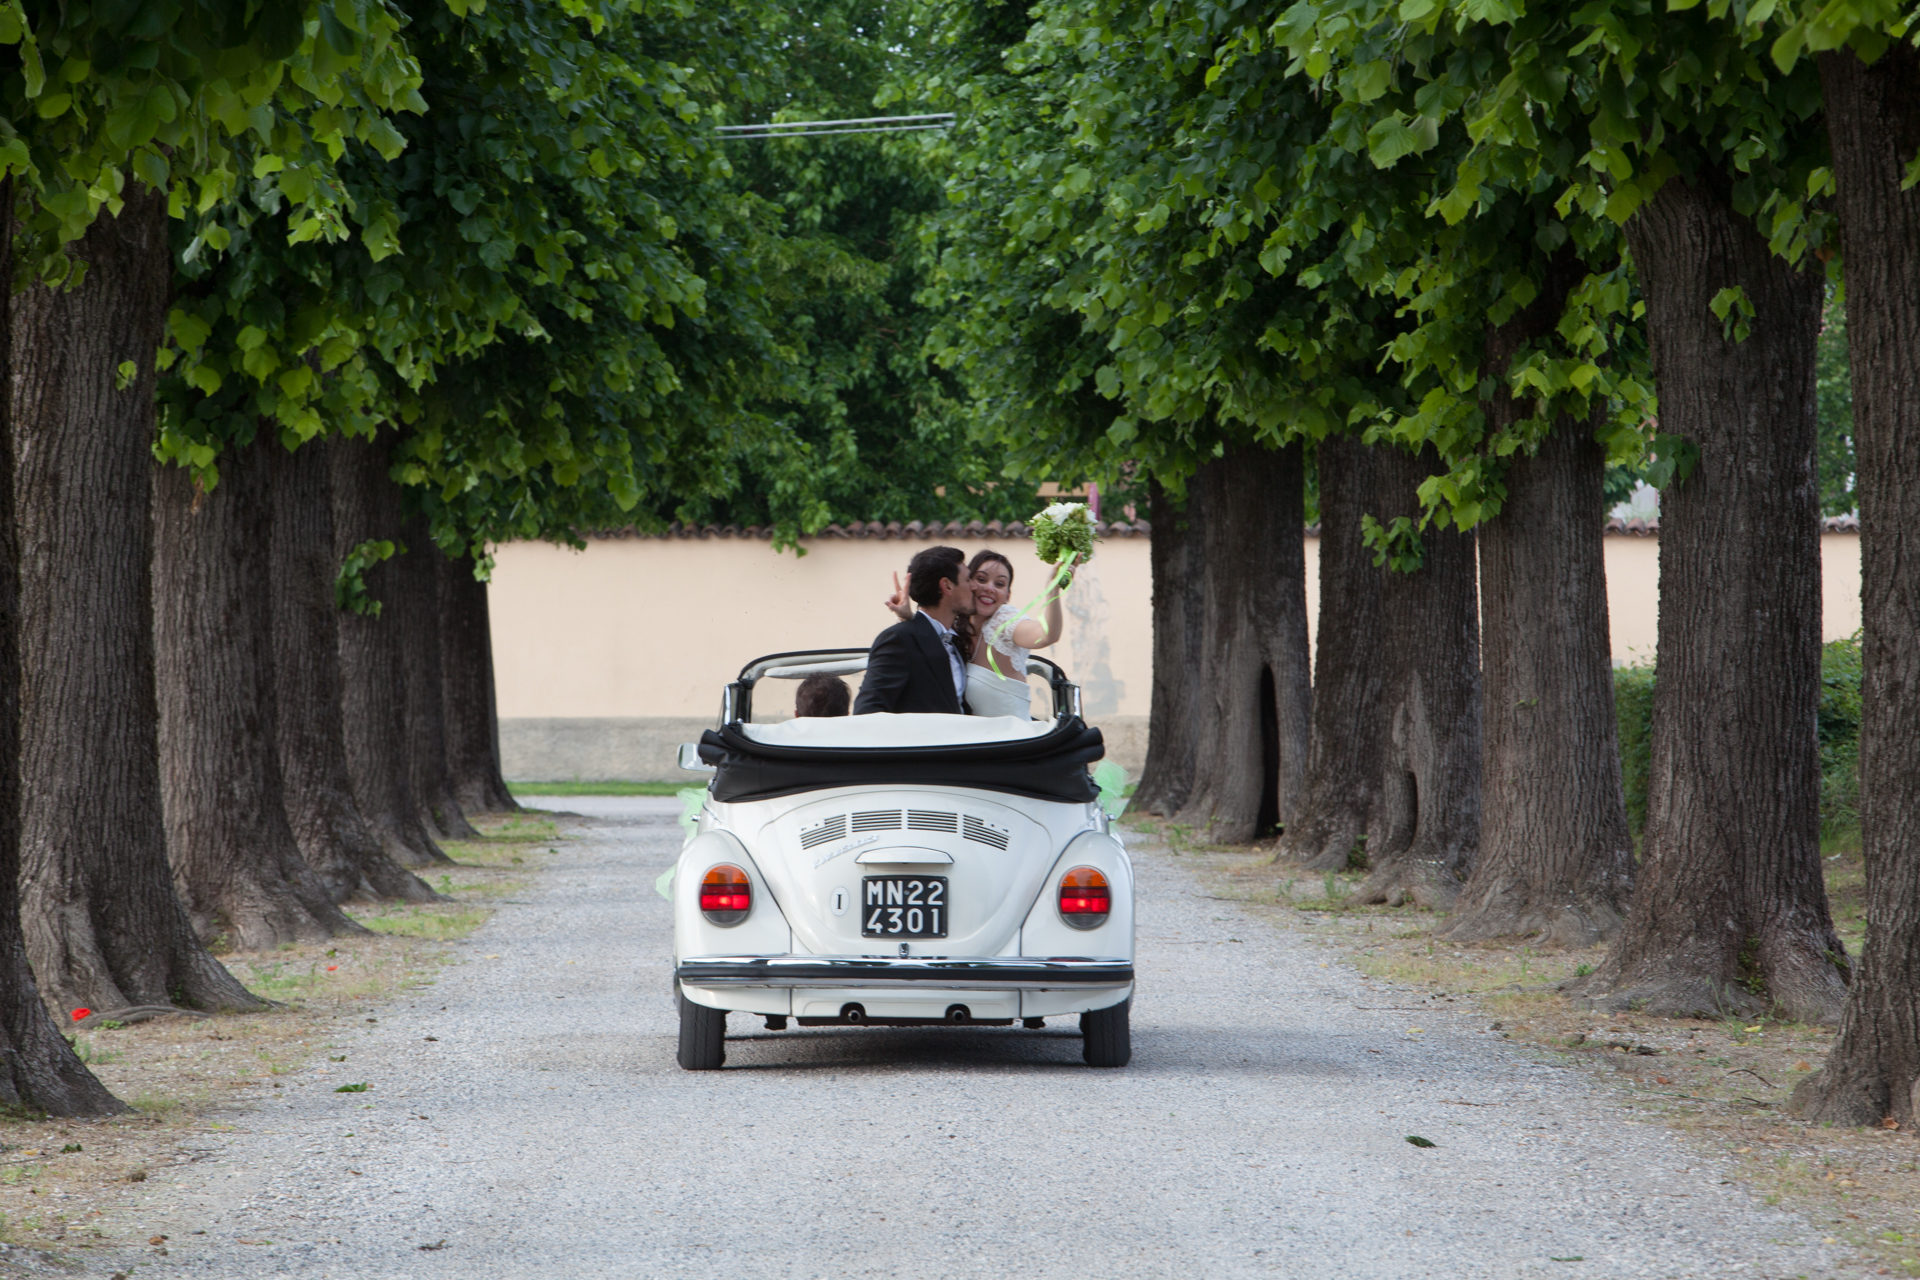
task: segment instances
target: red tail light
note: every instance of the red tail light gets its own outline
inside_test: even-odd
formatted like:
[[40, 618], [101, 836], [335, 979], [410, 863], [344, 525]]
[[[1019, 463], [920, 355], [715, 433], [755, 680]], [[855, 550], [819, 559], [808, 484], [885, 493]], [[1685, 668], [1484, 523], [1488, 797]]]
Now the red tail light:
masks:
[[1076, 928], [1091, 929], [1105, 923], [1111, 911], [1110, 883], [1101, 871], [1084, 866], [1071, 869], [1062, 877], [1059, 887], [1059, 910], [1066, 923]]
[[705, 919], [717, 925], [728, 926], [737, 924], [746, 918], [752, 906], [750, 880], [742, 868], [729, 864], [721, 864], [713, 867], [704, 875], [700, 890], [700, 906]]

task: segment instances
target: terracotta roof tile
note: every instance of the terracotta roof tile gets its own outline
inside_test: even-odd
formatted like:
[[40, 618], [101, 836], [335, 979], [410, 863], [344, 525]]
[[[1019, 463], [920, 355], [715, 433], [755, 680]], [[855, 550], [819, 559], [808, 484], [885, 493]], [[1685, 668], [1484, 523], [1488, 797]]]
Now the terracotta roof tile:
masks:
[[[801, 540], [846, 539], [916, 540], [924, 541], [1031, 537], [1031, 529], [1023, 522], [978, 521], [916, 522], [859, 522], [831, 524]], [[708, 538], [770, 540], [774, 531], [768, 526], [705, 525], [697, 526], [676, 523], [659, 532], [645, 532], [628, 527], [593, 531], [585, 536], [597, 540], [622, 540], [636, 538], [710, 539]], [[1625, 519], [1609, 518], [1604, 531], [1611, 536], [1658, 537], [1659, 519]], [[1095, 527], [1100, 538], [1149, 537], [1151, 528], [1146, 520], [1100, 522]], [[1823, 533], [1858, 533], [1861, 525], [1856, 515], [1822, 518], [1821, 527]], [[1321, 527], [1316, 524], [1306, 526], [1305, 535], [1317, 538]]]
[[[978, 521], [916, 522], [854, 522], [847, 524], [831, 524], [801, 540], [842, 539], [866, 539], [934, 541], [942, 539], [1031, 538], [1031, 529], [1023, 522]], [[633, 538], [691, 539], [730, 538], [770, 540], [774, 532], [769, 526], [695, 526], [676, 523], [661, 532], [645, 532], [628, 527], [592, 531], [585, 536], [597, 540], [621, 540]], [[1150, 527], [1145, 520], [1101, 522], [1096, 525], [1097, 536], [1104, 538], [1149, 537]]]

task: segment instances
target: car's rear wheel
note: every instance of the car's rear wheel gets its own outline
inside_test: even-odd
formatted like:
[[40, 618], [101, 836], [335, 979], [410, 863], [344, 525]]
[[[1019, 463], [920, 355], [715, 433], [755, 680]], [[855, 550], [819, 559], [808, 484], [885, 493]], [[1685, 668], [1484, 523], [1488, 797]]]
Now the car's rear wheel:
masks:
[[724, 1040], [727, 1011], [707, 1007], [688, 1000], [684, 993], [677, 993], [680, 1021], [677, 1059], [680, 1066], [688, 1070], [711, 1070], [720, 1068], [725, 1060]]
[[1131, 1055], [1130, 1030], [1130, 996], [1129, 999], [1109, 1008], [1085, 1012], [1080, 1015], [1080, 1024], [1083, 1036], [1083, 1058], [1088, 1065], [1096, 1067], [1121, 1067], [1129, 1062]]

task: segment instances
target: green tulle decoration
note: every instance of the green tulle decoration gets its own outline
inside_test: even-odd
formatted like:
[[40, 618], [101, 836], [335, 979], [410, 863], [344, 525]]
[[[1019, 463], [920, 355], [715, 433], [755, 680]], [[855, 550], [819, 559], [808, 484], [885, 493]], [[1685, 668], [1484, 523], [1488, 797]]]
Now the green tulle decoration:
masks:
[[680, 789], [675, 793], [682, 806], [682, 811], [678, 820], [690, 836], [695, 831], [698, 816], [705, 804], [707, 792], [705, 787], [689, 787]]
[[1093, 770], [1092, 777], [1100, 792], [1098, 802], [1110, 819], [1119, 817], [1129, 802], [1125, 793], [1129, 775], [1124, 767], [1112, 760], [1104, 760]]
[[[706, 801], [707, 791], [702, 787], [680, 788], [675, 794], [681, 802], [682, 811], [678, 819], [690, 839], [696, 831], [698, 816]], [[656, 892], [663, 898], [671, 900], [672, 887], [676, 872], [677, 864], [667, 868], [655, 881]]]

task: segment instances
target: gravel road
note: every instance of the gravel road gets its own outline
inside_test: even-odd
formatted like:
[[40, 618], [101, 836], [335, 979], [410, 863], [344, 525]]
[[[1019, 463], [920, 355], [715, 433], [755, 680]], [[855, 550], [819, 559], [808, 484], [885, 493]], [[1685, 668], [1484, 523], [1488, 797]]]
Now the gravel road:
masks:
[[668, 910], [652, 883], [679, 848], [674, 799], [550, 801], [594, 819], [546, 868], [523, 905], [505, 905], [433, 987], [408, 995], [341, 1045], [368, 1093], [336, 1094], [340, 1067], [294, 1075], [273, 1102], [239, 1116], [214, 1158], [154, 1176], [121, 1228], [170, 1236], [169, 1254], [87, 1259], [90, 1276], [129, 1267], [148, 1277], [936, 1277], [1782, 1277], [1835, 1275], [1839, 1251], [1803, 1220], [1763, 1206], [1661, 1127], [1632, 1119], [1581, 1073], [1535, 1060], [1486, 1031], [1486, 1018], [1412, 1007], [1417, 998], [1354, 974], [1316, 947], [1215, 899], [1177, 857], [1136, 849], [1141, 902], [1133, 1065], [1117, 1072], [1084, 1068], [1071, 1022], [1057, 1028], [767, 1031], [735, 1014], [724, 1072], [687, 1074], [675, 1067]]

